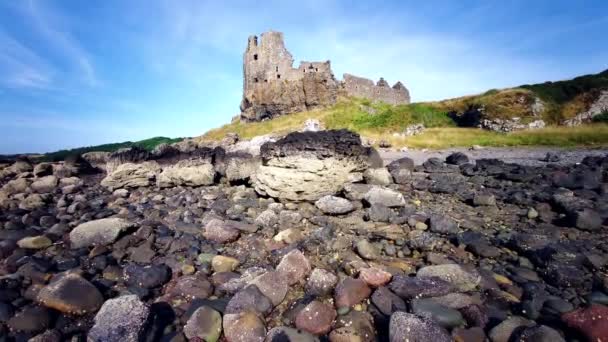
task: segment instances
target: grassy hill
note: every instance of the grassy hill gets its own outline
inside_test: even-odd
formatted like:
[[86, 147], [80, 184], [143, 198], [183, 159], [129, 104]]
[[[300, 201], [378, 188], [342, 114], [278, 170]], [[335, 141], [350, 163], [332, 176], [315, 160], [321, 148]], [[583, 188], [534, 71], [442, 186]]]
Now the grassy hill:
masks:
[[143, 148], [150, 151], [160, 144], [165, 143], [169, 144], [182, 141], [184, 138], [153, 137], [148, 139], [134, 142], [129, 141], [118, 143], [103, 144], [101, 145], [62, 150], [45, 154], [41, 158], [48, 161], [59, 161], [65, 159], [68, 155], [81, 154], [94, 151], [113, 152], [121, 148], [124, 148], [136, 146]]
[[[385, 140], [397, 147], [406, 146], [420, 148], [437, 148], [478, 145], [487, 146], [513, 146], [546, 145], [566, 146], [587, 145], [608, 145], [608, 125], [600, 123], [572, 128], [557, 126], [564, 120], [586, 110], [601, 89], [608, 89], [608, 70], [598, 74], [582, 76], [568, 81], [550, 82], [499, 90], [491, 90], [481, 94], [440, 101], [394, 106], [381, 103], [373, 103], [363, 99], [346, 98], [328, 109], [286, 115], [267, 121], [250, 123], [234, 122], [208, 132], [197, 139], [218, 141], [228, 133], [236, 133], [243, 138], [248, 139], [259, 135], [270, 134], [280, 135], [301, 129], [307, 119], [317, 119], [328, 129], [347, 128], [375, 141]], [[520, 117], [523, 122], [541, 118], [551, 126], [545, 129], [504, 133], [500, 133], [472, 128], [460, 128], [450, 116], [480, 107], [488, 118], [506, 118]], [[428, 129], [423, 134], [411, 137], [392, 136], [414, 123], [423, 123]], [[608, 122], [608, 113], [597, 117], [598, 121]], [[542, 102], [542, 106], [533, 110], [538, 97]]]

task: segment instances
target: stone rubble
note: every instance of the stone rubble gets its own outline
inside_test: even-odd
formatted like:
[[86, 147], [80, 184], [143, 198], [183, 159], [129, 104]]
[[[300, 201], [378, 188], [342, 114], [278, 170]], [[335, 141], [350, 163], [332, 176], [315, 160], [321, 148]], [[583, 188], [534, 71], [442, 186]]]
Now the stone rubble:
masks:
[[[428, 160], [420, 165], [405, 157], [385, 166], [354, 134], [342, 131], [300, 132], [262, 146], [260, 157], [211, 149], [179, 151], [164, 146], [151, 153], [128, 149], [106, 157], [101, 173], [93, 173], [78, 157], [68, 164], [34, 164], [23, 157], [1, 170], [0, 180], [0, 335], [11, 341], [185, 341], [377, 341], [596, 341], [608, 339], [608, 156], [588, 156], [580, 164], [544, 163], [535, 166], [506, 163], [498, 159], [472, 159], [465, 152]], [[245, 161], [251, 164], [246, 172], [227, 171]], [[161, 173], [172, 169], [171, 183], [158, 182]], [[310, 168], [311, 163], [323, 163], [322, 174]]]

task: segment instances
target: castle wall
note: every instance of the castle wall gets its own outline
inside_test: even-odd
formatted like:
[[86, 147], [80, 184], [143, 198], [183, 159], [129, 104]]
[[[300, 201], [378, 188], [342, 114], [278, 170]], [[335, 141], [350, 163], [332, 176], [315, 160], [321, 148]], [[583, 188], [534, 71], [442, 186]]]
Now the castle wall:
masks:
[[343, 74], [343, 86], [345, 91], [348, 96], [363, 98], [366, 98], [373, 101], [380, 101], [394, 105], [410, 103], [409, 91], [398, 81], [392, 88], [381, 78], [376, 85], [371, 79], [359, 77], [349, 74]]
[[343, 82], [336, 81], [333, 74], [330, 61], [316, 62], [302, 61], [297, 68], [293, 67], [294, 59], [285, 46], [282, 32], [266, 32], [261, 35], [259, 40], [257, 36], [249, 36], [247, 47], [243, 57], [243, 99], [241, 103], [241, 119], [247, 121], [258, 121], [272, 118], [276, 116], [328, 106], [336, 103], [339, 92], [345, 92], [349, 96], [364, 97], [376, 101], [382, 101], [393, 104], [409, 103], [409, 93], [399, 81], [392, 89], [382, 78], [376, 85], [370, 80], [346, 74]]

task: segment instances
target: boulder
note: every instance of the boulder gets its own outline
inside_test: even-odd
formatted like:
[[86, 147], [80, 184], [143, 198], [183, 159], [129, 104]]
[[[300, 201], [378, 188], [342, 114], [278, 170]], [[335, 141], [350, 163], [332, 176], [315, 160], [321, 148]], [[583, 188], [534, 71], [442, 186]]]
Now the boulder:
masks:
[[323, 213], [327, 214], [331, 214], [335, 215], [344, 214], [354, 210], [354, 207], [352, 203], [346, 199], [334, 196], [328, 195], [321, 198], [315, 202], [316, 207], [320, 209]]
[[224, 165], [225, 163], [225, 177], [228, 182], [242, 182], [250, 180], [256, 172], [261, 163], [260, 159], [248, 153], [230, 153], [226, 155]]
[[37, 300], [41, 304], [45, 306], [59, 311], [65, 313], [73, 315], [82, 315], [97, 311], [103, 304], [103, 296], [97, 288], [89, 282], [77, 274], [67, 274], [56, 281], [51, 283], [40, 290]]
[[31, 180], [27, 178], [18, 178], [8, 181], [2, 188], [2, 192], [6, 194], [8, 196], [20, 193], [24, 193], [27, 190], [31, 183]]
[[280, 263], [276, 266], [276, 271], [280, 272], [284, 278], [289, 285], [295, 284], [303, 280], [309, 274], [311, 270], [311, 266], [309, 261], [303, 253], [296, 249], [288, 253], [282, 258]]
[[184, 333], [189, 340], [200, 340], [208, 342], [213, 342], [218, 341], [222, 331], [222, 319], [221, 314], [207, 306], [202, 306], [195, 311], [190, 317], [184, 327]]
[[149, 159], [150, 153], [146, 150], [142, 148], [134, 146], [136, 147], [123, 148], [111, 153], [107, 158], [106, 165], [106, 171], [109, 173], [113, 172], [119, 165], [127, 163], [131, 164], [144, 162]]
[[164, 167], [161, 173], [157, 177], [158, 186], [163, 187], [171, 187], [180, 185], [187, 186], [199, 186], [212, 185], [214, 182], [216, 173], [213, 165], [207, 161], [193, 160], [180, 160], [175, 164]]
[[263, 321], [254, 313], [250, 311], [243, 312], [232, 314], [225, 314], [223, 318], [223, 322], [224, 336], [228, 342], [263, 342], [266, 336], [266, 328]]
[[90, 162], [78, 154], [73, 154], [66, 157], [62, 165], [58, 169], [55, 173], [60, 177], [69, 177], [95, 173], [98, 171]]
[[481, 277], [475, 270], [467, 271], [463, 266], [456, 264], [443, 264], [441, 265], [436, 265], [426, 266], [418, 270], [417, 277], [424, 278], [439, 278], [451, 284], [461, 291], [465, 292], [474, 290], [481, 282]]
[[34, 192], [41, 193], [50, 193], [54, 191], [58, 184], [58, 178], [52, 175], [48, 175], [50, 176], [46, 176], [36, 179], [30, 186], [30, 187]]
[[125, 188], [133, 188], [150, 186], [155, 182], [157, 175], [160, 171], [159, 165], [155, 162], [144, 162], [139, 164], [129, 163], [120, 164], [111, 170], [114, 171], [108, 171], [108, 175], [101, 181], [101, 185], [110, 189]]
[[589, 307], [585, 308], [580, 308], [574, 311], [562, 315], [562, 320], [567, 326], [577, 330], [587, 337], [589, 341], [604, 341], [608, 336], [608, 306], [593, 304]]
[[53, 171], [53, 168], [52, 164], [48, 163], [38, 163], [34, 168], [33, 173], [35, 177], [42, 177], [52, 175]]
[[383, 186], [391, 184], [393, 181], [392, 175], [389, 172], [386, 167], [380, 168], [371, 168], [365, 171], [363, 175], [364, 179], [367, 184], [379, 185], [383, 185]]
[[121, 341], [130, 342], [138, 342], [143, 338], [150, 311], [148, 305], [139, 300], [136, 295], [126, 295], [111, 299], [105, 302], [95, 317], [93, 326], [88, 333], [88, 341], [95, 342]]
[[326, 334], [331, 330], [331, 326], [336, 316], [336, 311], [333, 306], [316, 300], [313, 300], [298, 313], [295, 320], [295, 324], [297, 328], [315, 335], [321, 335]]
[[79, 248], [88, 247], [94, 245], [105, 245], [114, 242], [118, 237], [120, 233], [133, 226], [132, 223], [121, 218], [105, 218], [80, 224], [70, 232], [70, 240], [72, 248]]
[[453, 341], [448, 332], [433, 321], [429, 319], [417, 317], [416, 315], [404, 312], [396, 312], [391, 315], [389, 330], [389, 342], [418, 341], [449, 342]]
[[415, 166], [414, 161], [410, 158], [405, 157], [394, 161], [387, 165], [387, 168], [393, 179], [395, 183], [400, 184], [405, 184], [411, 181], [411, 176]]
[[403, 196], [399, 191], [393, 190], [389, 188], [378, 186], [374, 186], [364, 195], [364, 200], [371, 205], [377, 204], [386, 206], [387, 207], [396, 207], [405, 206], [405, 200]]
[[254, 185], [257, 192], [263, 195], [295, 201], [315, 201], [326, 195], [333, 195], [342, 190], [346, 184], [362, 179], [362, 172], [369, 167], [371, 151], [362, 145], [360, 138], [357, 134], [344, 130], [314, 132], [297, 132], [289, 134], [277, 142], [264, 144], [261, 149], [262, 164], [259, 168], [254, 178]]

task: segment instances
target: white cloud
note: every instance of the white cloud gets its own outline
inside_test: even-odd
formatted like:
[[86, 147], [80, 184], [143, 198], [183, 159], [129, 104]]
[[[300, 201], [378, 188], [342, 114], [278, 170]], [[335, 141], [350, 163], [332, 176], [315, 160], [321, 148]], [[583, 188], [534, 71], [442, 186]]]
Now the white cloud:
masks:
[[[35, 36], [42, 38], [51, 50], [59, 55], [65, 60], [69, 61], [68, 70], [69, 74], [62, 75], [61, 80], [64, 85], [69, 78], [73, 78], [90, 87], [95, 87], [101, 84], [94, 67], [91, 56], [75, 38], [71, 32], [70, 19], [54, 9], [48, 6], [49, 2], [34, 0], [25, 0], [18, 2], [8, 4], [6, 10], [10, 10], [16, 15], [21, 16], [31, 29]], [[55, 62], [56, 69], [60, 70], [63, 69], [64, 64]]]
[[53, 80], [53, 76], [55, 72], [51, 66], [33, 51], [10, 36], [0, 28], [0, 83], [10, 88], [20, 88], [49, 89]]

